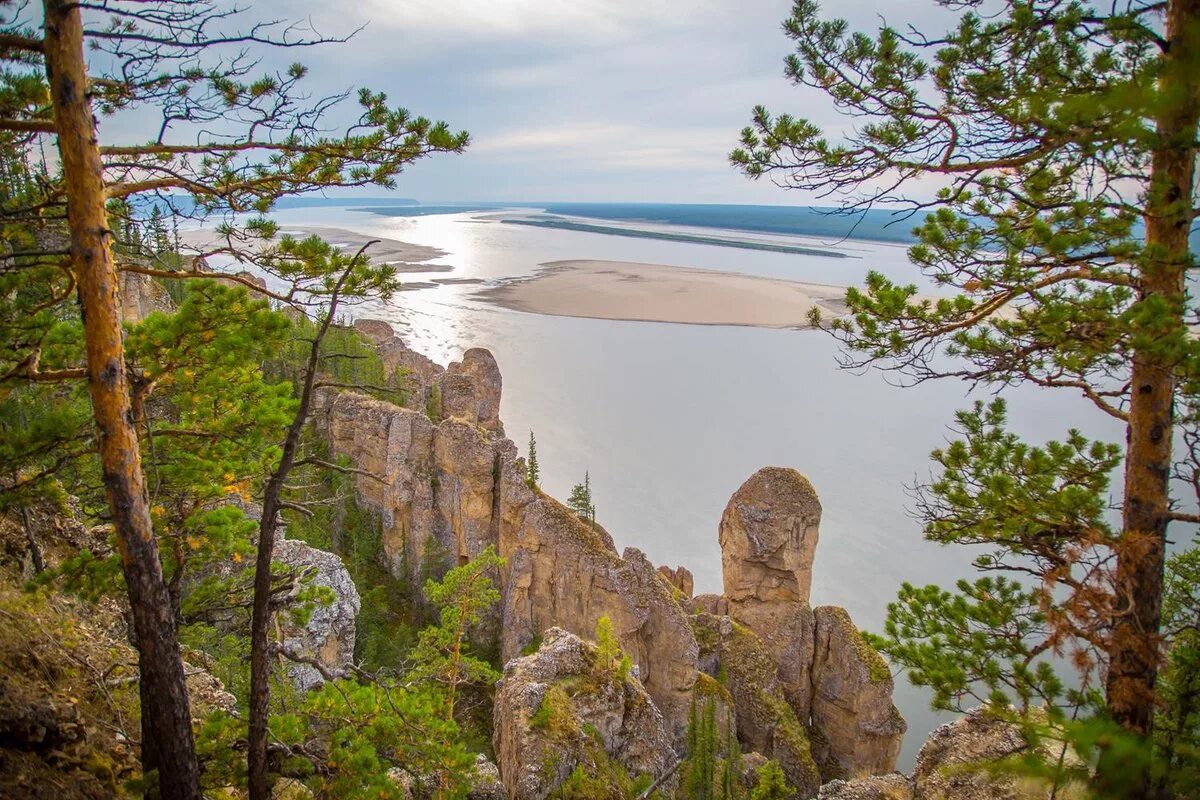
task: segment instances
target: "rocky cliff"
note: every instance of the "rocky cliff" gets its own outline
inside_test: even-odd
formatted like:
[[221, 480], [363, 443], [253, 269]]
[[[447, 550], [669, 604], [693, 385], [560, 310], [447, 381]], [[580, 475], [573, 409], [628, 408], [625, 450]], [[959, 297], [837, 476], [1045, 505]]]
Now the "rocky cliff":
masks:
[[[811, 609], [808, 599], [822, 506], [810, 482], [795, 470], [771, 467], [756, 472], [732, 497], [719, 524], [725, 593], [692, 599], [692, 575], [684, 568], [655, 567], [638, 549], [617, 551], [609, 534], [525, 483], [525, 466], [499, 420], [502, 379], [492, 355], [474, 348], [444, 370], [406, 347], [383, 322], [361, 321], [356, 327], [375, 342], [389, 369], [402, 369], [410, 390], [406, 408], [351, 392], [324, 391], [318, 399], [315, 419], [333, 451], [364, 472], [355, 478], [359, 502], [381, 516], [384, 551], [393, 572], [419, 584], [429, 573], [465, 562], [492, 544], [506, 561], [500, 576], [501, 607], [492, 632], [505, 663], [538, 646], [552, 628], [588, 638], [602, 615], [608, 617], [674, 748], [682, 746], [697, 681], [724, 680], [738, 734], [746, 748], [780, 760], [792, 784], [812, 797], [823, 779], [893, 770], [905, 725], [891, 701], [892, 676], [840, 609]], [[501, 758], [501, 772], [512, 793], [512, 771], [526, 768], [526, 761]]]

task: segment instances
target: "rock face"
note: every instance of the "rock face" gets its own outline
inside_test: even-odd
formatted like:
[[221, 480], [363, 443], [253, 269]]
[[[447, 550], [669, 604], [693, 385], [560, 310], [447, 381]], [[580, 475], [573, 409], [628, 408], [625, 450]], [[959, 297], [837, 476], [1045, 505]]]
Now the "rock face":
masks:
[[[329, 669], [338, 671], [353, 660], [356, 631], [356, 618], [360, 608], [360, 598], [348, 571], [336, 555], [312, 547], [299, 541], [285, 539], [278, 542], [275, 548], [275, 560], [288, 565], [314, 585], [328, 587], [333, 593], [334, 601], [326, 605], [316, 604], [303, 627], [284, 621], [284, 646], [288, 651], [313, 658]], [[324, 680], [318, 668], [307, 664], [288, 662], [287, 672], [298, 689], [307, 690], [320, 686]]]
[[138, 323], [154, 312], [171, 310], [174, 305], [165, 287], [151, 277], [127, 271], [120, 271], [119, 276], [119, 292], [121, 307], [122, 321], [131, 324]]
[[[620, 644], [632, 657], [642, 681], [666, 718], [673, 737], [681, 743], [686, 728], [691, 688], [696, 676], [696, 646], [687, 618], [670, 588], [642, 553], [632, 549], [620, 556], [604, 529], [585, 523], [558, 502], [531, 490], [524, 482], [524, 465], [514, 444], [488, 425], [499, 399], [474, 405], [475, 420], [452, 416], [435, 425], [425, 414], [349, 392], [321, 392], [314, 416], [334, 455], [346, 456], [352, 465], [371, 474], [355, 476], [358, 501], [379, 514], [382, 524], [382, 546], [391, 570], [419, 586], [430, 572], [464, 563], [492, 544], [506, 561], [500, 577], [502, 598], [495, 626], [503, 660], [514, 658], [547, 628], [557, 625], [583, 636], [591, 635], [600, 616], [611, 618]], [[487, 376], [490, 357], [464, 357], [464, 372]]]
[[889, 667], [861, 636], [845, 610], [837, 607], [818, 607], [815, 611], [815, 654], [812, 672], [814, 689], [812, 704], [812, 726], [821, 733], [821, 745], [815, 754], [825, 779], [853, 777], [862, 772], [881, 773], [894, 769], [907, 725], [892, 702], [894, 685]]
[[[660, 713], [669, 742], [682, 747], [701, 669], [714, 679], [723, 668], [730, 676], [730, 700], [745, 749], [780, 759], [789, 778], [807, 796], [814, 796], [823, 771], [828, 778], [893, 769], [903, 725], [890, 703], [891, 678], [881, 679], [865, 644], [836, 610], [823, 611], [822, 655], [817, 656], [817, 621], [808, 601], [822, 507], [810, 482], [794, 470], [774, 467], [757, 471], [731, 498], [719, 526], [725, 594], [693, 596], [693, 580], [686, 568], [658, 568], [633, 547], [619, 555], [609, 534], [525, 483], [525, 464], [504, 434], [498, 415], [502, 382], [494, 359], [487, 351], [474, 349], [444, 371], [434, 365], [419, 369], [426, 402], [403, 408], [353, 393], [325, 391], [319, 395], [314, 417], [334, 453], [366, 473], [354, 478], [359, 502], [381, 516], [383, 548], [392, 571], [419, 585], [431, 572], [466, 562], [491, 544], [505, 561], [498, 577], [502, 600], [487, 630], [496, 636], [502, 660], [516, 659], [555, 626], [584, 638], [592, 635], [601, 616], [609, 617], [619, 644], [634, 662], [634, 673]], [[418, 361], [384, 324], [365, 322], [358, 329], [378, 342], [386, 362], [400, 366]], [[502, 758], [499, 766], [511, 793], [514, 780]]]
[[502, 378], [497, 364], [490, 351], [480, 348], [471, 348], [464, 353], [462, 361], [452, 363], [441, 377], [440, 386], [441, 412], [443, 417], [456, 417], [479, 425], [488, 430], [504, 434], [499, 418], [499, 410], [502, 387]]
[[804, 719], [799, 718], [785, 698], [774, 659], [757, 635], [728, 617], [700, 613], [691, 618], [700, 647], [700, 664], [707, 676], [726, 675], [725, 685], [731, 697], [739, 740], [744, 748], [778, 760], [789, 782], [804, 798], [814, 795], [822, 779], [813, 758]]
[[809, 602], [811, 577], [821, 515], [821, 505], [810, 482], [794, 469], [767, 467], [755, 473], [731, 497], [720, 522], [719, 537], [722, 553], [724, 595], [733, 603]]
[[[912, 800], [913, 791], [909, 780], [903, 775], [895, 773], [885, 775], [876, 775], [850, 780], [834, 780], [821, 787], [818, 796], [818, 800]], [[961, 800], [968, 800], [968, 796], [964, 796]]]
[[658, 571], [669, 584], [680, 592], [684, 600], [688, 601], [692, 600], [694, 591], [694, 577], [689, 570], [681, 566], [672, 569], [666, 566], [659, 566]]
[[776, 662], [783, 692], [800, 719], [808, 720], [811, 708], [814, 623], [809, 601], [812, 568], [822, 508], [810, 481], [793, 469], [769, 467], [757, 471], [732, 496], [720, 521], [719, 536], [722, 552], [723, 580], [729, 614], [758, 635]]
[[537, 653], [508, 662], [497, 688], [494, 711], [494, 748], [509, 800], [542, 800], [558, 788], [577, 767], [602, 780], [617, 764], [633, 776], [644, 774], [657, 778], [675, 763], [675, 755], [661, 714], [635, 676], [622, 677], [612, 665], [600, 665], [596, 647], [559, 628], [549, 628]]
[[712, 613], [725, 609], [731, 618], [756, 635], [776, 666], [779, 690], [812, 734], [812, 754], [825, 780], [894, 770], [906, 725], [892, 703], [893, 682], [886, 664], [862, 638], [843, 609], [823, 606], [815, 615], [809, 605], [812, 569], [822, 510], [812, 483], [794, 470], [769, 466], [755, 473], [732, 495], [721, 520], [720, 530], [725, 598], [697, 598], [695, 608]]
[[[912, 779], [915, 797], [919, 800], [1022, 800], [1027, 797], [1046, 795], [1018, 777], [992, 774], [977, 767], [1024, 753], [1031, 747], [1017, 727], [990, 714], [983, 707], [973, 709], [954, 721], [940, 726], [932, 732], [918, 753]], [[1059, 758], [1061, 754], [1048, 746], [1041, 756], [1051, 760]], [[1059, 795], [1066, 797], [1084, 794], [1081, 786], [1076, 793], [1069, 787]], [[1074, 754], [1067, 753], [1068, 762], [1075, 759]]]

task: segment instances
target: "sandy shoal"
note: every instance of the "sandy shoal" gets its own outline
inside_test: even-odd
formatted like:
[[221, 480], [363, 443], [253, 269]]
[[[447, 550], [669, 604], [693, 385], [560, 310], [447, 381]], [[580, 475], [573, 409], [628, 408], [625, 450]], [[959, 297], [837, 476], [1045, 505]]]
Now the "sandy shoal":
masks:
[[804, 283], [695, 268], [628, 262], [593, 260], [572, 260], [543, 263], [543, 269], [528, 278], [509, 281], [476, 293], [476, 297], [505, 308], [539, 314], [619, 320], [788, 328], [809, 327], [809, 313], [815, 306], [827, 317], [845, 314], [844, 287]]
[[[426, 272], [448, 272], [453, 270], [452, 265], [423, 263], [446, 255], [445, 251], [424, 245], [410, 243], [384, 237], [367, 235], [336, 227], [304, 225], [280, 225], [280, 233], [300, 238], [315, 234], [351, 255], [368, 242], [374, 242], [365, 252], [375, 264], [390, 263], [399, 273]], [[181, 238], [189, 250], [202, 252], [220, 247], [224, 243], [213, 229], [196, 229], [181, 232]]]

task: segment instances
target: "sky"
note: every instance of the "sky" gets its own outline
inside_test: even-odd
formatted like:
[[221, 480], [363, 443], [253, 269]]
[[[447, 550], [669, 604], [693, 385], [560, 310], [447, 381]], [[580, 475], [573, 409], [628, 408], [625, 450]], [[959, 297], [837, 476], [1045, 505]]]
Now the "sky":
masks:
[[[341, 35], [365, 25], [349, 42], [278, 54], [288, 61], [298, 58], [310, 67], [310, 92], [365, 86], [388, 93], [389, 101], [471, 133], [472, 143], [462, 156], [436, 156], [413, 166], [399, 178], [395, 194], [424, 202], [522, 200], [807, 204], [814, 199], [747, 179], [728, 165], [727, 157], [756, 104], [836, 125], [839, 120], [822, 94], [791, 85], [783, 76], [783, 60], [792, 45], [780, 29], [790, 10], [790, 0], [362, 0], [350, 4], [323, 0], [259, 0], [248, 7], [253, 17], [303, 19], [325, 35]], [[843, 0], [833, 8], [857, 27], [874, 31], [884, 13], [891, 24], [919, 22], [933, 16], [931, 0]]]

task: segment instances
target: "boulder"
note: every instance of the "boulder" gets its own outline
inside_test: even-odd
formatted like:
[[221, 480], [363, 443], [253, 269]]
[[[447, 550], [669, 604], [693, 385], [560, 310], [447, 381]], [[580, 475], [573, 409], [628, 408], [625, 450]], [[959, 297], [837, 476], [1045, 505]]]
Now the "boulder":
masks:
[[471, 779], [471, 785], [467, 795], [467, 800], [508, 800], [505, 787], [501, 779], [498, 767], [483, 754], [477, 754], [474, 770]]
[[547, 629], [537, 653], [509, 661], [497, 686], [494, 705], [494, 747], [501, 777], [511, 800], [543, 800], [562, 785], [578, 767], [590, 780], [610, 784], [618, 779], [617, 766], [631, 777], [644, 774], [656, 779], [674, 765], [676, 758], [662, 715], [635, 675], [622, 675], [618, 666], [602, 664], [595, 646], [558, 627]]
[[893, 703], [893, 679], [888, 665], [855, 628], [847, 612], [839, 607], [818, 607], [815, 611], [815, 650], [813, 668], [812, 727], [820, 732], [820, 742], [814, 753], [825, 780], [853, 777], [864, 774], [882, 774], [894, 771], [907, 725]]
[[[338, 556], [312, 547], [300, 541], [283, 539], [276, 544], [274, 560], [285, 564], [311, 585], [324, 586], [332, 591], [333, 601], [327, 604], [315, 604], [304, 625], [298, 625], [285, 615], [281, 617], [284, 637], [283, 646], [287, 652], [314, 659], [329, 671], [339, 672], [353, 660], [356, 630], [356, 618], [360, 609], [360, 598], [351, 577]], [[325, 681], [319, 668], [309, 664], [288, 661], [287, 672], [297, 688], [306, 691], [321, 685]]]

